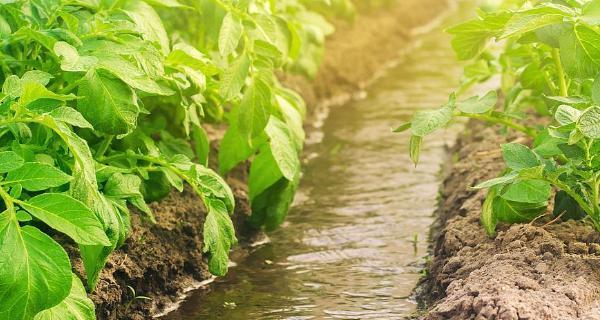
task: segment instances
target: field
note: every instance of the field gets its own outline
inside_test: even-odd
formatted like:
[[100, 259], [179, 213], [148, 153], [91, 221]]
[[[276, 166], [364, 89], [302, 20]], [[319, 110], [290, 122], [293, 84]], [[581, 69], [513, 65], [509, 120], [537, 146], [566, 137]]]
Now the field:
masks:
[[[285, 319], [299, 317], [357, 319], [404, 319], [579, 319], [598, 315], [600, 235], [600, 0], [509, 1], [216, 0], [11, 0], [0, 2], [0, 257], [0, 320], [87, 319]], [[442, 193], [435, 208], [438, 187]]]

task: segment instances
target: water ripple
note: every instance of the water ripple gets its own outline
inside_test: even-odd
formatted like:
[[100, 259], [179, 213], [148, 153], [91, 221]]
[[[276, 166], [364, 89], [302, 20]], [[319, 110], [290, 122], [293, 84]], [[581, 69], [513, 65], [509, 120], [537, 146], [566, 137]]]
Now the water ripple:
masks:
[[330, 116], [322, 125], [322, 143], [309, 146], [307, 152], [310, 157], [294, 207], [284, 227], [269, 235], [272, 241], [260, 247], [226, 277], [218, 280], [211, 295], [194, 297], [180, 310], [166, 319], [287, 319], [291, 320], [320, 319], [400, 319], [415, 310], [415, 303], [408, 297], [418, 278], [427, 248], [426, 237], [436, 203], [440, 180], [439, 167], [446, 158], [446, 148], [454, 139], [457, 128], [453, 126], [424, 141], [420, 164], [416, 169], [407, 156], [408, 133], [395, 134], [390, 129], [409, 119], [413, 111], [443, 105], [458, 81], [461, 69], [448, 46], [448, 38], [439, 29], [420, 38], [421, 46], [406, 55], [398, 66], [372, 85], [365, 99], [330, 109]]

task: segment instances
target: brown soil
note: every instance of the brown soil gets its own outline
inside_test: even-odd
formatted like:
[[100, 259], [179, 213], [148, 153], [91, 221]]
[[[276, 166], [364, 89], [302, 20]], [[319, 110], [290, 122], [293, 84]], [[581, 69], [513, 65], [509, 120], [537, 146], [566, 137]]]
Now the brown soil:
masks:
[[501, 225], [495, 238], [488, 238], [478, 220], [485, 191], [471, 191], [466, 188], [496, 176], [502, 169], [502, 160], [499, 145], [516, 138], [503, 136], [494, 130], [472, 121], [469, 132], [463, 136], [456, 147], [457, 160], [444, 183], [439, 215], [438, 227], [434, 230], [433, 257], [421, 289], [423, 299], [430, 307], [423, 319], [600, 319], [600, 236], [592, 227], [581, 222], [570, 221], [549, 223], [550, 218], [530, 224]]
[[[182, 193], [174, 192], [160, 202], [151, 204], [157, 223], [153, 224], [147, 220], [141, 219], [142, 215], [132, 211], [132, 234], [123, 247], [113, 253], [102, 274], [96, 289], [89, 297], [95, 302], [97, 319], [147, 319], [153, 314], [173, 304], [181, 295], [183, 290], [211, 277], [207, 269], [206, 260], [202, 253], [205, 210], [199, 197], [187, 186]], [[242, 244], [250, 243], [253, 237], [258, 236], [257, 232], [244, 226], [245, 217], [250, 213], [245, 185], [241, 179], [229, 178], [228, 183], [232, 187], [236, 201], [234, 220], [237, 236]], [[83, 266], [75, 250], [70, 249], [71, 255], [74, 261], [74, 268], [78, 274], [83, 275]], [[235, 175], [239, 176], [244, 172], [240, 169]]]
[[[133, 233], [122, 248], [113, 253], [100, 279], [97, 289], [90, 296], [96, 305], [96, 312], [99, 320], [131, 320], [148, 319], [179, 299], [186, 288], [210, 277], [201, 250], [203, 245], [202, 232], [205, 211], [198, 197], [187, 189], [182, 193], [173, 193], [161, 202], [151, 204], [158, 223], [152, 224], [141, 220], [137, 214], [132, 215]], [[411, 28], [425, 24], [439, 14], [446, 6], [446, 0], [400, 0], [397, 4], [357, 17], [354, 23], [336, 22], [337, 31], [328, 41], [322, 69], [314, 81], [294, 76], [282, 76], [282, 82], [299, 92], [306, 100], [309, 108], [335, 96], [351, 94], [364, 87], [377, 71], [388, 61], [396, 57], [408, 37]], [[246, 168], [241, 168], [227, 180], [233, 188], [236, 199], [236, 210], [233, 218], [241, 245], [247, 244], [258, 234], [243, 225], [250, 211], [247, 198], [246, 181]], [[83, 269], [76, 250], [71, 251], [76, 271], [81, 275]], [[218, 137], [223, 132], [222, 128], [215, 127], [208, 130], [210, 135]]]

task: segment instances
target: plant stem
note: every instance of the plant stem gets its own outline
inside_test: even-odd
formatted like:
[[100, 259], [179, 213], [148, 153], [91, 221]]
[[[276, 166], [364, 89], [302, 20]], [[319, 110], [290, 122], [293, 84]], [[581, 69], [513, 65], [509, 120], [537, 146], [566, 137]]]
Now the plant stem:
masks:
[[7, 210], [11, 215], [11, 219], [16, 219], [16, 211], [14, 205], [13, 197], [8, 194], [1, 186], [0, 188], [0, 197], [4, 202]]
[[96, 158], [98, 158], [103, 157], [111, 143], [114, 138], [114, 135], [108, 135], [102, 142], [97, 152], [96, 153]]
[[204, 203], [206, 199], [204, 195], [201, 191], [197, 183], [187, 175], [177, 168], [173, 166], [169, 163], [165, 161], [155, 158], [148, 156], [137, 154], [119, 154], [111, 156], [105, 157], [103, 156], [96, 159], [98, 162], [105, 163], [111, 161], [119, 160], [124, 159], [131, 159], [131, 158], [147, 162], [167, 168], [171, 170], [191, 186], [195, 192], [199, 195]]
[[550, 180], [549, 182], [554, 185], [561, 190], [565, 191], [569, 196], [573, 198], [588, 215], [593, 220], [596, 225], [600, 225], [598, 222], [598, 218], [595, 214], [597, 205], [596, 203], [593, 208], [578, 194], [574, 191], [566, 184], [558, 180]]
[[524, 133], [533, 138], [535, 138], [537, 135], [534, 129], [515, 123], [507, 119], [498, 118], [488, 114], [471, 114], [460, 112], [456, 115], [469, 118], [482, 120], [488, 122], [497, 124], [501, 124], [516, 130]]
[[558, 80], [559, 80], [560, 96], [567, 97], [568, 95], [568, 87], [566, 81], [564, 70], [561, 61], [560, 56], [560, 52], [558, 48], [554, 48], [552, 51], [552, 56], [557, 70]]
[[67, 94], [69, 93], [79, 85], [81, 81], [81, 79], [75, 81], [62, 89], [60, 91], [61, 94]]
[[597, 178], [594, 182], [594, 190], [592, 191], [593, 193], [593, 202], [594, 210], [596, 214], [597, 217], [600, 216], [600, 208], [598, 202], [599, 204], [599, 191]]

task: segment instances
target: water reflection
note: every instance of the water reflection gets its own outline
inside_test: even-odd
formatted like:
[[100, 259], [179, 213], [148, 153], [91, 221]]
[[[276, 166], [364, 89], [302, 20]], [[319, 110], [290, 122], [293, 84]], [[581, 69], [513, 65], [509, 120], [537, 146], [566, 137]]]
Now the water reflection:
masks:
[[417, 38], [419, 43], [403, 57], [398, 65], [373, 84], [366, 98], [332, 109], [322, 129], [323, 142], [308, 147], [307, 154], [315, 155], [306, 168], [297, 202], [284, 227], [271, 234], [272, 242], [258, 248], [225, 278], [219, 279], [209, 295], [197, 292], [181, 308], [164, 319], [399, 319], [415, 310], [415, 303], [408, 297], [418, 279], [427, 248], [426, 238], [435, 205], [440, 179], [438, 174], [441, 163], [447, 159], [445, 144], [454, 140], [456, 130], [448, 130], [425, 142], [421, 164], [415, 169], [406, 152], [408, 136], [393, 133], [389, 130], [408, 118], [417, 109], [434, 107], [443, 104], [457, 83], [461, 70], [448, 44], [449, 40], [439, 27]]

